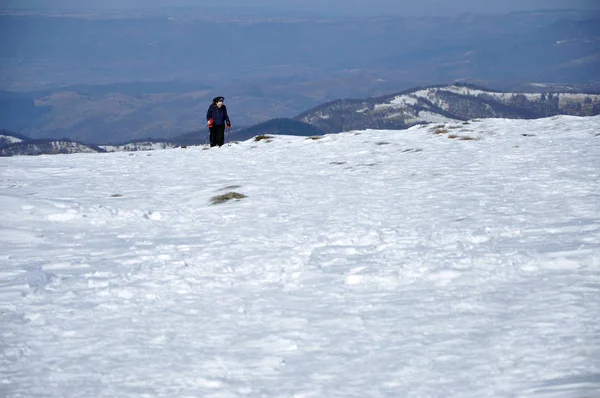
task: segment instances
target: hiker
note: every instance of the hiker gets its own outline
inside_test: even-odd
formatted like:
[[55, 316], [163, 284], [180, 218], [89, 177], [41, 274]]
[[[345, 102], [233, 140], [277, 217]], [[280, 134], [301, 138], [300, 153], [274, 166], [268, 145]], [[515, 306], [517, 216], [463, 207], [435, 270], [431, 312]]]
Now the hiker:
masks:
[[207, 123], [210, 133], [210, 147], [221, 146], [224, 144], [225, 128], [230, 128], [231, 124], [228, 116], [226, 107], [223, 103], [225, 97], [215, 97], [208, 109], [206, 117], [207, 119]]

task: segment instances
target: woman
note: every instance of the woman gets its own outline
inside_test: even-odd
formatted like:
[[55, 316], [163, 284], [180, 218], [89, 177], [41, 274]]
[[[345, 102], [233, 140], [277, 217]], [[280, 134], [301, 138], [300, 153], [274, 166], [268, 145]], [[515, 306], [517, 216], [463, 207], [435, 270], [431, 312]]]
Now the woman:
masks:
[[207, 124], [210, 131], [210, 147], [219, 146], [220, 148], [224, 143], [224, 132], [226, 127], [230, 129], [231, 123], [228, 116], [226, 107], [223, 103], [225, 97], [215, 97], [208, 109], [206, 117], [207, 119]]

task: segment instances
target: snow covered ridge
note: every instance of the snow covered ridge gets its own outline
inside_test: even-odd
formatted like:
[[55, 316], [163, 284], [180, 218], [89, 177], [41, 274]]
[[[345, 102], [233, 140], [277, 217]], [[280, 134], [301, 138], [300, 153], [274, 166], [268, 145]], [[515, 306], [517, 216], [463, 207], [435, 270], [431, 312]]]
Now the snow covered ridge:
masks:
[[561, 116], [534, 120], [491, 119], [416, 126], [404, 131], [367, 130], [313, 137], [281, 136], [205, 150], [201, 147], [140, 153], [0, 158], [0, 390], [3, 397], [363, 397], [599, 397], [600, 211], [598, 204], [600, 188], [600, 117]]
[[22, 141], [22, 139], [19, 139], [19, 138], [7, 135], [4, 135], [0, 134], [0, 147], [6, 146], [12, 144], [17, 143]]
[[1, 147], [0, 148], [0, 156], [36, 155], [49, 154], [62, 154], [85, 153], [90, 153], [105, 152], [98, 148], [67, 140], [23, 140]]
[[179, 147], [182, 145], [166, 142], [137, 141], [119, 145], [103, 145], [101, 146], [89, 145], [67, 139], [33, 139], [5, 130], [0, 130], [0, 156], [32, 156], [48, 154], [98, 153], [109, 152], [142, 151], [156, 150]]
[[181, 145], [164, 142], [138, 142], [119, 145], [106, 145], [98, 146], [88, 145], [68, 140], [55, 140], [51, 139], [41, 140], [35, 140], [27, 139], [23, 140], [11, 137], [11, 141], [7, 140], [3, 143], [0, 137], [0, 156], [32, 156], [48, 154], [97, 153], [110, 152], [123, 152], [146, 151], [157, 150], [180, 147]]
[[103, 149], [108, 152], [129, 152], [142, 151], [159, 150], [171, 148], [176, 148], [182, 146], [166, 142], [158, 142], [144, 141], [142, 142], [128, 143], [120, 145], [100, 145], [99, 147]]
[[490, 91], [464, 86], [451, 85], [446, 87], [435, 87], [416, 91], [412, 93], [400, 95], [393, 98], [389, 103], [381, 104], [380, 106], [389, 106], [393, 108], [402, 108], [404, 104], [416, 105], [422, 102], [430, 101], [435, 106], [447, 111], [451, 109], [452, 103], [451, 98], [443, 94], [450, 93], [466, 96], [474, 96], [486, 100], [492, 99], [506, 105], [512, 105], [518, 103], [537, 103], [542, 104], [549, 103], [557, 105], [557, 109], [580, 116], [588, 116], [600, 113], [600, 95], [590, 94], [568, 93], [509, 93]]
[[298, 116], [297, 120], [312, 124], [325, 131], [333, 132], [369, 128], [394, 129], [406, 128], [418, 124], [434, 123], [479, 118], [504, 118], [527, 119], [547, 117], [562, 114], [582, 116], [590, 116], [600, 114], [600, 95], [569, 93], [503, 93], [469, 85], [450, 85], [415, 89], [383, 97], [360, 100], [341, 100], [322, 105]]

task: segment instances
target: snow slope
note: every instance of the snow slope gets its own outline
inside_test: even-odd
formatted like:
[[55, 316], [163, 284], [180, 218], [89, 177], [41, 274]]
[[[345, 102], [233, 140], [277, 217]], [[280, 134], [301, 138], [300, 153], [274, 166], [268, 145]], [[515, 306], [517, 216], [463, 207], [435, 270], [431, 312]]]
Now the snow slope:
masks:
[[[405, 131], [366, 131], [328, 135], [320, 139], [282, 136], [205, 150], [200, 147], [150, 152], [0, 158], [0, 396], [11, 397], [595, 397], [600, 394], [600, 119], [563, 116], [540, 120], [485, 120], [477, 122], [415, 127]], [[241, 199], [212, 205], [211, 197], [233, 191], [247, 196]]]

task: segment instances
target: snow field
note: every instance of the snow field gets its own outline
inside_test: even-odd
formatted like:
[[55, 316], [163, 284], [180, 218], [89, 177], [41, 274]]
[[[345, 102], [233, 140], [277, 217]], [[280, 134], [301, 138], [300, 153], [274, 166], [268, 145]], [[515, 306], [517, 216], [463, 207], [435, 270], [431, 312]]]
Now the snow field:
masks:
[[[270, 143], [249, 141], [204, 151], [203, 147], [147, 152], [0, 158], [0, 370], [0, 390], [8, 397], [143, 397], [332, 396], [413, 397], [579, 397], [600, 395], [600, 305], [600, 136], [600, 118], [560, 117], [530, 121], [491, 119], [466, 124], [446, 122], [446, 134], [435, 134], [436, 125], [414, 127], [405, 131], [365, 131], [329, 135], [317, 140], [277, 135]], [[248, 197], [212, 206], [211, 197], [234, 190]], [[473, 140], [448, 139], [453, 134]]]

